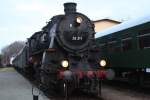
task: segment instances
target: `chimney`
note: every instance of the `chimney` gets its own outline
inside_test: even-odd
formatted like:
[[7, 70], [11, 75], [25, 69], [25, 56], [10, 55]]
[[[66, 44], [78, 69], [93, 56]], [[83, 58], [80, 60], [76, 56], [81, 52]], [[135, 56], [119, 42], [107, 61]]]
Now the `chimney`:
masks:
[[65, 14], [75, 13], [76, 11], [76, 5], [78, 4], [71, 2], [67, 2], [69, 3], [64, 3], [64, 10]]

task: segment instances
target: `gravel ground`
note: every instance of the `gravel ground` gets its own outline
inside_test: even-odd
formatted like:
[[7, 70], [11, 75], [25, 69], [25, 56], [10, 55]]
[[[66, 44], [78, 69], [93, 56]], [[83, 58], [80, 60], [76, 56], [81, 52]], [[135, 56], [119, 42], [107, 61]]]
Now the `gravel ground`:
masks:
[[[22, 76], [14, 70], [11, 68], [2, 68], [4, 69], [0, 69], [0, 100], [33, 100], [32, 91], [32, 85]], [[41, 94], [39, 97], [39, 100], [47, 100], [49, 99]]]
[[105, 100], [150, 100], [150, 94], [145, 94], [142, 92], [138, 92], [128, 89], [117, 89], [113, 87], [105, 85], [103, 85], [102, 88], [102, 98]]

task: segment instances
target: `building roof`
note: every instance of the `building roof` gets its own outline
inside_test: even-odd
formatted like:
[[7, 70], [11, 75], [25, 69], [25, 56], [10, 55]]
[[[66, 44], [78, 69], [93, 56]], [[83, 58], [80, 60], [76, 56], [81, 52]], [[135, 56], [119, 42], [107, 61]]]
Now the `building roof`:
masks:
[[150, 22], [150, 14], [139, 18], [137, 18], [132, 20], [126, 21], [122, 23], [111, 27], [103, 31], [99, 32], [96, 33], [96, 38], [109, 34], [123, 30], [127, 29], [131, 27], [137, 26], [138, 25], [143, 24], [147, 22]]
[[118, 23], [118, 24], [122, 22], [114, 20], [113, 19], [109, 19], [105, 18], [106, 19], [102, 19], [93, 21], [95, 23], [103, 21], [108, 21], [116, 23]]

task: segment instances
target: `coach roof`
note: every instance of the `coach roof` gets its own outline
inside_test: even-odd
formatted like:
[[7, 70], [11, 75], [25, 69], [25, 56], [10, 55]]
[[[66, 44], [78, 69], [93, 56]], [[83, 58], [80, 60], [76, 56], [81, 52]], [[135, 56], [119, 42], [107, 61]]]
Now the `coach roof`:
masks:
[[103, 31], [99, 32], [96, 33], [96, 38], [109, 34], [120, 31], [127, 29], [131, 27], [132, 27], [142, 24], [149, 22], [150, 22], [150, 14], [147, 16], [145, 16], [131, 20], [123, 22], [123, 23], [113, 26]]

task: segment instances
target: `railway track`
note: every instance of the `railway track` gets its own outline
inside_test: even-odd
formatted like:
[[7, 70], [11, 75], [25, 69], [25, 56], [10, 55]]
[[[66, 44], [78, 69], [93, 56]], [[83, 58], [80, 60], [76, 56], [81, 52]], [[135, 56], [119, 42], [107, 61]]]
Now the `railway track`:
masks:
[[[72, 93], [68, 98], [64, 98], [63, 96], [56, 94], [57, 95], [52, 94], [47, 91], [41, 93], [44, 95], [49, 99], [47, 100], [149, 100], [150, 96], [150, 90], [146, 88], [140, 88], [136, 86], [131, 85], [126, 82], [110, 81], [112, 82], [104, 82], [102, 85], [102, 96], [101, 98], [97, 98], [97, 97], [89, 93], [85, 93], [81, 91], [77, 90]], [[31, 84], [33, 84], [37, 86], [38, 86], [36, 82], [32, 80], [30, 80]]]
[[51, 93], [48, 91], [42, 91], [43, 94], [51, 100], [104, 100], [100, 97], [97, 97], [93, 94], [85, 92], [79, 90], [75, 90], [67, 97], [69, 98], [63, 98], [65, 97], [61, 95], [63, 94]]
[[[131, 85], [130, 86], [127, 82], [123, 82], [113, 81], [106, 84], [102, 83], [102, 97], [100, 98], [95, 98], [97, 97], [89, 93], [85, 93], [81, 91], [77, 90], [72, 93], [68, 98], [64, 98], [64, 97], [57, 94], [55, 95], [53, 95], [45, 91], [46, 92], [41, 92], [41, 94], [39, 96], [39, 100], [150, 100], [150, 88], [140, 88], [134, 85], [135, 86]], [[11, 95], [16, 99], [11, 99], [14, 100], [18, 100], [17, 98], [25, 97], [26, 98], [22, 100], [26, 100], [28, 97], [28, 100], [32, 100], [31, 87], [33, 86], [30, 84], [36, 85], [36, 82], [32, 81], [25, 81], [28, 80], [24, 78], [17, 73], [16, 72], [15, 70], [12, 70], [12, 68], [8, 68], [10, 69], [5, 69], [5, 73], [3, 70], [0, 74], [1, 78], [0, 85], [1, 83], [1, 90], [4, 90], [0, 92], [1, 98], [8, 98], [7, 99], [8, 100], [10, 94]], [[10, 92], [9, 94], [6, 93], [11, 90], [14, 92]]]
[[[90, 93], [88, 93], [78, 90], [73, 91], [69, 97], [68, 98], [64, 98], [64, 97], [58, 94], [49, 93], [49, 91], [45, 90], [41, 87], [40, 90], [42, 91], [42, 95], [44, 95], [48, 98], [50, 99], [48, 100], [104, 100], [100, 97], [97, 97], [94, 95]], [[19, 73], [29, 81], [29, 82], [37, 87], [39, 87], [39, 84], [37, 83], [38, 82], [33, 79], [34, 78], [29, 78], [24, 74], [20, 73], [20, 70]]]
[[51, 100], [104, 100], [102, 98], [98, 98], [93, 95], [86, 93], [84, 93], [80, 91], [75, 91], [77, 92], [73, 92], [68, 98], [61, 97], [63, 96], [57, 96], [59, 95], [55, 96], [47, 95], [47, 97]]
[[128, 83], [129, 82], [122, 81], [118, 81], [114, 80], [116, 81], [106, 81], [102, 84], [104, 84], [108, 86], [112, 87], [118, 90], [126, 90], [130, 91], [128, 90], [138, 92], [146, 94], [149, 94], [150, 96], [150, 87], [142, 87], [138, 85], [134, 84], [136, 85], [132, 84]]
[[136, 85], [132, 85], [126, 82], [118, 81], [111, 81], [107, 82], [104, 82], [102, 86], [102, 97], [106, 100], [150, 100], [149, 97], [150, 99], [150, 88], [140, 87]]

